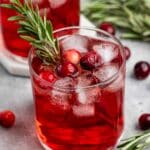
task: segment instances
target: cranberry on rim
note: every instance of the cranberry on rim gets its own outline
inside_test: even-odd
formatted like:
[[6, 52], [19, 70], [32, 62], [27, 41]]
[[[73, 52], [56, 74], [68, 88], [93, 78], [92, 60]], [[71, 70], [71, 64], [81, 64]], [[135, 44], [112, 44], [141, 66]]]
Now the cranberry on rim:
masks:
[[64, 58], [65, 60], [70, 62], [74, 64], [78, 64], [80, 60], [81, 56], [81, 54], [79, 53], [80, 52], [75, 49], [70, 49], [66, 51], [65, 50], [63, 57], [64, 55]]
[[141, 61], [137, 63], [134, 68], [134, 74], [136, 78], [140, 80], [144, 79], [148, 77], [150, 73], [150, 64], [148, 62], [144, 61]]
[[15, 115], [12, 111], [8, 110], [4, 110], [6, 111], [0, 112], [0, 125], [6, 128], [9, 128], [13, 126], [15, 122]]
[[73, 77], [77, 77], [79, 73], [78, 67], [74, 64], [70, 62], [65, 62], [61, 64], [60, 63], [57, 67], [56, 65], [56, 72], [58, 76], [63, 77], [68, 77], [66, 76]]
[[80, 65], [81, 65], [83, 69], [87, 70], [91, 70], [95, 69], [100, 66], [102, 65], [102, 60], [100, 56], [95, 52], [89, 52], [85, 54], [80, 60]]
[[145, 130], [150, 129], [150, 114], [142, 114], [139, 119], [139, 125], [142, 130]]
[[113, 24], [108, 22], [104, 22], [100, 24], [99, 27], [101, 29], [113, 35], [115, 35], [115, 28]]

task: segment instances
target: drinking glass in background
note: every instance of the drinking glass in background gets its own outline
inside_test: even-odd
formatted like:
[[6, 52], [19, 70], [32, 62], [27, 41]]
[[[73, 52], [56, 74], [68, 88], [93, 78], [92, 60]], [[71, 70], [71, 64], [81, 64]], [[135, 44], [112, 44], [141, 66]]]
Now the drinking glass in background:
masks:
[[[68, 77], [59, 77], [55, 72], [55, 68], [43, 64], [35, 55], [34, 48], [30, 53], [29, 60], [33, 91], [36, 115], [35, 120], [37, 135], [41, 143], [46, 150], [97, 150], [113, 150], [115, 147], [122, 133], [124, 125], [124, 113], [123, 115], [125, 76], [125, 57], [122, 46], [116, 38], [103, 31], [96, 29], [77, 27], [71, 27], [60, 29], [55, 31], [54, 34], [58, 39], [62, 54], [70, 50], [75, 50], [83, 56], [90, 51], [99, 55], [102, 59], [103, 65], [92, 71], [84, 70], [78, 65], [81, 74], [74, 78]], [[42, 78], [41, 73], [43, 70], [47, 70], [53, 73], [57, 79], [53, 84]]]
[[[47, 18], [50, 19], [54, 27], [54, 29], [56, 29], [69, 26], [79, 25], [79, 18], [80, 4], [80, 0], [33, 0], [33, 2], [36, 6], [37, 3], [38, 5], [39, 6], [41, 15], [43, 15], [45, 9], [47, 13]], [[9, 17], [17, 15], [15, 12], [15, 11], [4, 8], [0, 8], [0, 19], [2, 30], [2, 34], [4, 41], [5, 46], [6, 48], [14, 57], [19, 56], [22, 58], [26, 58], [28, 55], [30, 48], [30, 46], [28, 42], [20, 38], [17, 33], [17, 28], [18, 30], [19, 26], [16, 22], [12, 22], [8, 21], [8, 19]], [[1, 3], [9, 3], [9, 0], [0, 0]], [[24, 0], [20, 0], [22, 1]]]

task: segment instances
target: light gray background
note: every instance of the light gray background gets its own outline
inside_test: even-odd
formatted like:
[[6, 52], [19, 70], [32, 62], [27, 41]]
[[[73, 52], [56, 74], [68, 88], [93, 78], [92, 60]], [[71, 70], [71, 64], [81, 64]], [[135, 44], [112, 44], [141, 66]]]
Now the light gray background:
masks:
[[[6, 109], [10, 109], [15, 112], [16, 116], [16, 122], [14, 127], [10, 129], [5, 129], [0, 127], [0, 150], [43, 150], [39, 143], [36, 137], [34, 127], [34, 115], [32, 95], [31, 90], [30, 79], [21, 77], [13, 76], [7, 73], [7, 72], [0, 64], [0, 110]], [[124, 137], [130, 136], [138, 132], [137, 125], [137, 120], [140, 114], [146, 112], [150, 113], [150, 77], [143, 81], [137, 81], [133, 76], [132, 71], [133, 73], [133, 68], [136, 62], [140, 60], [146, 60], [150, 62], [150, 43], [142, 42], [138, 41], [134, 41], [121, 40], [123, 44], [131, 48], [132, 52], [132, 55], [130, 59], [127, 63], [126, 89], [125, 100], [125, 112], [126, 124], [124, 133]]]

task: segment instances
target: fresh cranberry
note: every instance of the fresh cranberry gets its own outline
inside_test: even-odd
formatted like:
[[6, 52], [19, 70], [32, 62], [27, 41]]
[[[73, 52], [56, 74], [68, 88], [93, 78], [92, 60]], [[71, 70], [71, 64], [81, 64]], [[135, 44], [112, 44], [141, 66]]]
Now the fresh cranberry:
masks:
[[56, 68], [56, 72], [58, 76], [63, 77], [70, 76], [71, 77], [75, 77], [79, 74], [78, 67], [74, 64], [70, 62], [64, 62], [63, 64], [59, 64]]
[[44, 71], [43, 71], [39, 74], [40, 78], [41, 78], [49, 82], [54, 82], [56, 79], [55, 75], [50, 71], [46, 70]]
[[136, 78], [140, 80], [140, 79], [144, 79], [147, 78], [150, 72], [150, 64], [148, 62], [144, 61], [141, 61], [137, 63], [134, 68], [134, 73]]
[[130, 58], [131, 54], [131, 52], [129, 48], [125, 46], [124, 48], [126, 57], [126, 61], [127, 60]]
[[81, 65], [83, 69], [87, 70], [91, 70], [95, 69], [101, 65], [102, 63], [101, 57], [95, 52], [89, 52], [85, 54], [80, 60], [80, 65]]
[[34, 57], [32, 60], [32, 67], [34, 71], [35, 71], [38, 75], [41, 70], [41, 67], [40, 67], [42, 63], [42, 60], [38, 57]]
[[81, 56], [81, 54], [79, 53], [80, 52], [74, 49], [70, 49], [70, 50], [65, 51], [63, 57], [64, 55], [64, 58], [65, 60], [70, 62], [74, 64], [78, 64], [80, 60]]
[[0, 112], [0, 125], [6, 128], [9, 128], [13, 126], [15, 122], [15, 115], [12, 111], [6, 110], [7, 111]]
[[142, 130], [145, 130], [150, 129], [150, 114], [144, 114], [140, 116], [139, 121], [139, 125]]
[[99, 27], [101, 29], [113, 35], [115, 35], [115, 29], [114, 25], [108, 22], [104, 22], [100, 24]]

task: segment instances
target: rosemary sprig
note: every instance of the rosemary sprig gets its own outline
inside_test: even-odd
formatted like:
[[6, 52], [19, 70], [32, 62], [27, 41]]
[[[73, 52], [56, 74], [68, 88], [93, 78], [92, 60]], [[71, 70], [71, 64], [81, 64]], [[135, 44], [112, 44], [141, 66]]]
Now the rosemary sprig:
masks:
[[46, 63], [50, 63], [55, 64], [60, 60], [60, 51], [58, 45], [57, 38], [56, 40], [53, 36], [53, 30], [51, 22], [46, 18], [46, 12], [45, 10], [45, 14], [42, 18], [40, 15], [38, 6], [33, 7], [32, 0], [24, 0], [24, 3], [21, 3], [20, 0], [10, 0], [10, 4], [0, 4], [1, 7], [6, 7], [4, 8], [12, 9], [16, 11], [18, 15], [10, 17], [9, 20], [10, 21], [16, 21], [19, 23], [20, 27], [18, 30], [20, 37], [26, 40], [31, 43], [36, 50], [36, 54]]
[[83, 13], [93, 22], [97, 25], [101, 22], [105, 21], [110, 22], [123, 29], [124, 29], [124, 32], [122, 36], [123, 38], [132, 39], [138, 39], [146, 41], [150, 41], [150, 0], [90, 0], [86, 7], [83, 9]]
[[150, 131], [147, 131], [143, 133], [127, 139], [126, 140], [122, 140], [122, 143], [118, 146], [118, 150], [147, 150], [145, 149], [149, 150], [147, 149], [150, 148]]

